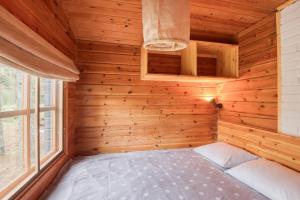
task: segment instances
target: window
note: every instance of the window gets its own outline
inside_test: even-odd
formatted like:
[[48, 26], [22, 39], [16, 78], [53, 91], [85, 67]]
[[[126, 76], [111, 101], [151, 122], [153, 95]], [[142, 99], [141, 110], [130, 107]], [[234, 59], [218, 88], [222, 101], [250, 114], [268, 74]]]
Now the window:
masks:
[[280, 52], [279, 53], [280, 62], [279, 69], [279, 87], [278, 104], [279, 108], [278, 119], [278, 130], [283, 133], [296, 136], [300, 136], [300, 68], [300, 31], [299, 27], [300, 23], [300, 16], [299, 12], [300, 8], [300, 1], [296, 1], [295, 3], [284, 9], [278, 14], [277, 22], [280, 30], [279, 35]]
[[63, 114], [62, 110], [63, 94], [62, 81], [55, 80], [36, 77], [17, 70], [8, 66], [0, 64], [0, 178], [0, 200], [9, 193], [13, 193], [16, 189], [36, 175], [52, 160], [62, 151], [63, 129]]

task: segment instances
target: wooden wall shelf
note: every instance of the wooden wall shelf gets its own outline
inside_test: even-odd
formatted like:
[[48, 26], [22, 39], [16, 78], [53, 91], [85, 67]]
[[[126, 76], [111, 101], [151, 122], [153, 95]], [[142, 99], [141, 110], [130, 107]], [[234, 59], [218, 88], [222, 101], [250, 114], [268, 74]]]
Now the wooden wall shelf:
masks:
[[238, 45], [198, 41], [190, 41], [189, 47], [181, 51], [173, 52], [157, 52], [145, 50], [142, 46], [141, 51], [141, 80], [166, 81], [195, 82], [212, 82], [217, 83], [232, 80], [238, 78]]

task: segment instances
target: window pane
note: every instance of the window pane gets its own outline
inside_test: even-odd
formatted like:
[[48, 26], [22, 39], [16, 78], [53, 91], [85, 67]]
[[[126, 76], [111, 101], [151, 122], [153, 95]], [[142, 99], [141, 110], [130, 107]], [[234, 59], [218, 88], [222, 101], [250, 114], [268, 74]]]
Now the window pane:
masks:
[[36, 93], [36, 89], [37, 77], [33, 76], [30, 76], [30, 107], [31, 111], [30, 118], [30, 149], [31, 165], [34, 166], [36, 161], [36, 150], [35, 152], [36, 146], [36, 115], [35, 111]]
[[18, 110], [23, 108], [23, 94], [23, 89], [24, 73], [13, 68], [8, 67], [4, 65], [0, 64], [0, 111], [5, 111]]
[[54, 118], [53, 111], [48, 111], [46, 112], [41, 112], [40, 115], [40, 154], [42, 159], [53, 150], [53, 144]]
[[[0, 111], [2, 115], [11, 114], [9, 116], [21, 114], [17, 112], [6, 113], [6, 111], [16, 111], [22, 109], [29, 111], [20, 116], [0, 118], [0, 193], [13, 184], [16, 184], [20, 181], [36, 173], [36, 155], [38, 151], [36, 147], [37, 142], [40, 144], [40, 157], [42, 162], [40, 164], [42, 168], [47, 165], [45, 161], [49, 161], [55, 157], [46, 157], [49, 155], [55, 155], [51, 153], [61, 152], [62, 142], [62, 101], [63, 89], [58, 85], [63, 83], [61, 81], [39, 78], [35, 77], [0, 64]], [[40, 93], [39, 98], [40, 104], [40, 118], [37, 118], [35, 108], [37, 104], [36, 97], [37, 92], [36, 83], [40, 79]], [[36, 124], [38, 123], [40, 130], [40, 141], [36, 140]], [[27, 84], [30, 84], [30, 90], [27, 92]], [[27, 77], [29, 77], [29, 82], [27, 82]], [[55, 106], [57, 108], [51, 108]], [[28, 102], [28, 97], [30, 101]]]
[[50, 79], [40, 78], [40, 107], [46, 107], [53, 106], [54, 104], [53, 100], [54, 98], [54, 93], [53, 95], [55, 85], [55, 81]]
[[30, 108], [33, 109], [35, 108], [35, 104], [36, 98], [35, 96], [36, 92], [36, 86], [37, 78], [33, 76], [30, 76]]
[[30, 153], [31, 161], [31, 165], [34, 166], [36, 159], [36, 150], [35, 152], [36, 146], [35, 147], [36, 143], [36, 117], [35, 113], [34, 113], [30, 115]]
[[20, 177], [25, 171], [25, 167], [23, 147], [23, 121], [24, 117], [19, 116], [17, 117], [4, 118], [0, 119], [0, 164], [1, 162], [0, 169], [0, 191], [4, 189], [8, 185], [13, 182], [16, 178]]

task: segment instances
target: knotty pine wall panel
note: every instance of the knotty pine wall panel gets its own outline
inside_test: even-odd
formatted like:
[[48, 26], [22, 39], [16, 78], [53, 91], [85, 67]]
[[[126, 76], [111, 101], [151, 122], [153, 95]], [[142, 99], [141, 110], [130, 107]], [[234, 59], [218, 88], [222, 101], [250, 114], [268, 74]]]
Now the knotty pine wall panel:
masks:
[[[86, 1], [78, 0], [60, 0], [59, 3], [64, 10], [70, 22], [71, 27], [77, 39], [104, 42], [119, 44], [136, 45], [141, 45], [143, 40], [142, 35], [142, 9], [141, 0], [90, 0]], [[236, 35], [243, 30], [260, 21], [276, 10], [277, 6], [281, 5], [286, 0], [262, 0], [258, 1], [240, 0], [190, 0], [191, 10], [191, 39], [198, 40], [221, 42], [228, 43], [237, 43]]]
[[268, 131], [247, 126], [243, 125], [234, 124], [222, 121], [218, 121], [218, 140], [231, 144], [244, 149], [257, 155], [263, 158], [271, 160], [279, 163], [300, 172], [300, 138], [279, 133], [273, 132]]
[[113, 152], [154, 149], [189, 147], [204, 144], [211, 142], [215, 139], [217, 115], [216, 111], [210, 103], [204, 97], [216, 95], [216, 84], [210, 84], [146, 81], [140, 81], [140, 50], [139, 46], [120, 45], [83, 41], [78, 42], [79, 51], [77, 63], [81, 71], [80, 79], [77, 85], [77, 96], [78, 120], [76, 134], [76, 146], [77, 154], [82, 155], [95, 154], [101, 152]]
[[198, 55], [197, 60], [197, 72], [198, 76], [216, 76], [217, 66], [217, 59], [215, 58], [199, 57]]
[[70, 28], [68, 20], [64, 13], [58, 4], [56, 0], [40, 0], [36, 1], [22, 0], [0, 0], [0, 4], [8, 10], [14, 15], [21, 21], [62, 52], [66, 55], [72, 59], [75, 59], [76, 53], [76, 47], [74, 35]]
[[251, 126], [272, 131], [277, 131], [277, 74], [276, 31], [276, 19], [275, 14], [273, 14], [255, 25], [240, 33], [238, 38], [240, 47], [239, 50], [239, 68], [240, 76], [238, 80], [218, 85], [218, 95], [220, 100], [224, 106], [220, 113], [220, 120], [233, 123]]
[[181, 55], [163, 54], [149, 53], [148, 56], [148, 71], [149, 73], [168, 74], [174, 74], [179, 75], [181, 72]]

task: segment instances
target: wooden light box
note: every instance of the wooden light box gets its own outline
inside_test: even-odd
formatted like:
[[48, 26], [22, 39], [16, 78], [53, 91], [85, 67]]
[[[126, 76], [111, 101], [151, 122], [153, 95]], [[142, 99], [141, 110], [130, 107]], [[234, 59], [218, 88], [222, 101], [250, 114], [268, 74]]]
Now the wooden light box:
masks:
[[180, 51], [170, 52], [148, 51], [142, 47], [141, 52], [141, 79], [144, 80], [171, 81], [194, 82], [222, 82], [238, 78], [238, 45], [208, 42], [198, 41], [190, 41], [188, 48]]

